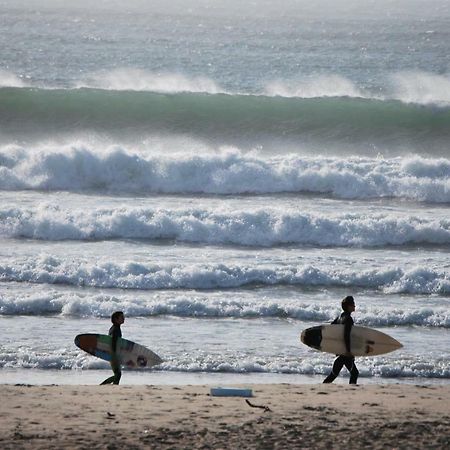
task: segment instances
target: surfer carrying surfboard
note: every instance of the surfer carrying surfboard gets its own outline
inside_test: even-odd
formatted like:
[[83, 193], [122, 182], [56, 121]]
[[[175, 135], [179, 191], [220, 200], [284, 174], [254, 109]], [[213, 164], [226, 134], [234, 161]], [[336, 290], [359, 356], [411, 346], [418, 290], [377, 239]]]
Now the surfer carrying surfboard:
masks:
[[109, 335], [112, 339], [111, 344], [111, 358], [110, 362], [114, 375], [108, 378], [101, 383], [101, 385], [109, 384], [113, 384], [118, 385], [120, 381], [121, 377], [121, 367], [119, 358], [117, 348], [118, 339], [122, 337], [121, 326], [125, 320], [124, 313], [121, 311], [115, 311], [111, 316], [111, 320], [112, 324], [113, 324], [109, 330]]
[[333, 321], [332, 324], [344, 324], [344, 340], [347, 353], [342, 355], [338, 355], [333, 365], [332, 371], [325, 379], [322, 383], [332, 383], [338, 376], [344, 365], [350, 373], [350, 384], [356, 384], [359, 373], [355, 364], [355, 358], [351, 352], [351, 348], [350, 335], [352, 327], [354, 323], [351, 313], [355, 311], [355, 304], [353, 296], [348, 296], [343, 299], [341, 303], [343, 311], [340, 316]]

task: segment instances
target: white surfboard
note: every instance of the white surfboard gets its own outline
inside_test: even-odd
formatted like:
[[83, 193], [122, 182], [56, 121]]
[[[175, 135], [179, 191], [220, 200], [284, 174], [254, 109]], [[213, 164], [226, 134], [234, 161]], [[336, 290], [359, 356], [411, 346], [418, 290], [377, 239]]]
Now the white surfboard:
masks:
[[[353, 326], [350, 334], [351, 352], [354, 356], [373, 356], [388, 353], [403, 347], [403, 345], [395, 339], [388, 335], [377, 330], [365, 327], [357, 326]], [[320, 351], [337, 355], [345, 354], [347, 352], [344, 340], [344, 325], [338, 324], [327, 324], [313, 327], [303, 330], [301, 334], [301, 341], [306, 345], [312, 348]]]

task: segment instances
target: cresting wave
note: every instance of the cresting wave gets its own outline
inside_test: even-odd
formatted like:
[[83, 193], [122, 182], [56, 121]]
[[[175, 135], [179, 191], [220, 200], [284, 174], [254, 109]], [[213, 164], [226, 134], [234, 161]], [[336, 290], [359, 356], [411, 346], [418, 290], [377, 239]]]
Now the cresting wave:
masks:
[[444, 268], [435, 268], [413, 267], [409, 269], [395, 266], [372, 269], [327, 267], [322, 268], [309, 264], [300, 265], [271, 266], [220, 264], [215, 263], [180, 265], [167, 264], [163, 265], [151, 264], [142, 264], [133, 262], [118, 264], [107, 262], [89, 262], [80, 260], [66, 261], [56, 257], [45, 256], [18, 262], [0, 262], [0, 281], [9, 282], [25, 282], [75, 286], [146, 290], [171, 289], [220, 289], [255, 286], [293, 285], [311, 287], [323, 286], [372, 289], [388, 293], [433, 294], [450, 295], [450, 272]]
[[[22, 295], [15, 295], [8, 293], [0, 295], [0, 314], [10, 316], [23, 315], [38, 316], [51, 314], [78, 317], [110, 317], [111, 310], [123, 310], [127, 317], [143, 317], [166, 316], [201, 318], [287, 318], [302, 321], [325, 323], [331, 322], [337, 314], [336, 305], [314, 304], [291, 300], [274, 300], [263, 298], [256, 300], [247, 300], [230, 295], [228, 299], [222, 298], [213, 299], [197, 294], [173, 295], [169, 297], [156, 294], [146, 298], [129, 295], [118, 296], [105, 294], [85, 295], [77, 293], [60, 293], [50, 289], [45, 292]], [[371, 327], [414, 326], [437, 328], [450, 328], [450, 308], [431, 306], [411, 308], [373, 307], [359, 307], [357, 315], [358, 324]]]
[[450, 245], [450, 219], [430, 219], [414, 216], [399, 217], [387, 214], [347, 213], [332, 216], [299, 212], [295, 210], [279, 210], [267, 208], [254, 211], [240, 211], [235, 209], [225, 212], [220, 212], [199, 208], [175, 210], [121, 207], [121, 208], [85, 210], [68, 209], [44, 204], [41, 208], [0, 208], [0, 236], [4, 238], [23, 238], [53, 241], [66, 240], [77, 240], [81, 241], [115, 239], [171, 240], [220, 245], [262, 246], [267, 247], [282, 245], [300, 245], [357, 247], [379, 247], [417, 244], [426, 245]]
[[291, 154], [268, 157], [254, 153], [242, 153], [237, 150], [225, 148], [218, 152], [196, 154], [194, 150], [170, 154], [159, 153], [146, 155], [128, 151], [120, 147], [110, 147], [99, 149], [82, 145], [64, 146], [49, 146], [30, 148], [9, 145], [0, 147], [0, 190], [12, 190], [79, 191], [144, 194], [160, 193], [179, 194], [191, 193], [218, 194], [266, 194], [287, 192], [329, 194], [336, 198], [359, 199], [394, 197], [420, 201], [450, 203], [450, 160], [446, 158], [425, 158], [417, 156], [409, 156], [393, 158], [327, 157], [308, 157]]
[[288, 139], [303, 142], [315, 140], [346, 144], [354, 141], [395, 145], [413, 145], [417, 142], [428, 142], [427, 148], [444, 145], [450, 136], [450, 106], [406, 104], [399, 101], [343, 97], [293, 98], [227, 94], [181, 93], [167, 94], [147, 92], [111, 91], [93, 89], [53, 90], [17, 88], [0, 88], [0, 116], [3, 138], [14, 136], [23, 140], [28, 135], [35, 135], [47, 138], [57, 135], [87, 131], [117, 135], [144, 136], [154, 134], [188, 135], [203, 138], [218, 139], [224, 142], [252, 140], [259, 143], [262, 138]]
[[[325, 74], [303, 79], [279, 79], [268, 82], [260, 92], [246, 92], [246, 94], [270, 96], [304, 98], [349, 97], [384, 100], [395, 99], [405, 103], [432, 104], [444, 106], [450, 104], [450, 79], [448, 75], [438, 75], [434, 73], [419, 71], [402, 71], [394, 73], [387, 74], [382, 83], [386, 92], [382, 97], [378, 90], [374, 93], [367, 89], [360, 87], [351, 80], [338, 74]], [[198, 93], [217, 94], [221, 93], [233, 95], [240, 94], [235, 91], [227, 91], [210, 78], [202, 76], [191, 76], [181, 73], [160, 73], [141, 69], [123, 67], [117, 69], [100, 71], [89, 74], [74, 83], [71, 89], [80, 88], [114, 91], [129, 91], [163, 93]], [[33, 82], [8, 71], [0, 70], [0, 87], [25, 87], [39, 89], [51, 89], [45, 84]], [[57, 89], [59, 85], [53, 85], [52, 89]], [[65, 85], [59, 89], [69, 87]]]

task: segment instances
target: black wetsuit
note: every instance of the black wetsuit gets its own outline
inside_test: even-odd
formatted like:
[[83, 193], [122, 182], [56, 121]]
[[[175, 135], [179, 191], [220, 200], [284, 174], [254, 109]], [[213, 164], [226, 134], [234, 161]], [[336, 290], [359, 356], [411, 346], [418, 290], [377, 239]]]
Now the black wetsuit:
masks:
[[118, 339], [122, 336], [120, 325], [114, 324], [110, 329], [108, 334], [112, 337], [112, 342], [111, 346], [113, 357], [110, 363], [113, 371], [114, 375], [108, 378], [101, 383], [101, 385], [108, 384], [114, 384], [118, 385], [120, 381], [121, 377], [121, 371], [120, 362], [116, 356], [117, 344]]
[[[339, 355], [334, 362], [333, 367], [331, 372], [324, 381], [324, 383], [330, 383], [334, 381], [337, 377], [342, 369], [344, 365], [349, 370], [350, 374], [350, 384], [356, 384], [359, 373], [355, 365], [355, 360], [354, 356]], [[350, 335], [351, 329], [354, 323], [350, 312], [344, 311], [340, 316], [331, 323], [336, 324], [344, 324], [344, 339], [347, 352], [350, 353]]]

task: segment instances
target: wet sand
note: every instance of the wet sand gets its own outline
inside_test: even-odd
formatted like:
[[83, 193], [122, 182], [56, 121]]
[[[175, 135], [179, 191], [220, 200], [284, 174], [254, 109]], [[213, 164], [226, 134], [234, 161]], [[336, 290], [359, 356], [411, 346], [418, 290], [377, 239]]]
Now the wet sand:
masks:
[[3, 385], [0, 407], [0, 449], [138, 449], [142, 448], [183, 449], [284, 449], [288, 448], [347, 449], [371, 448], [376, 449], [439, 449], [450, 448], [450, 385], [407, 385], [403, 384], [350, 386], [342, 384], [318, 385], [273, 384], [245, 386], [254, 390], [251, 404], [268, 408], [250, 407], [242, 397], [210, 397], [210, 386], [53, 386]]

